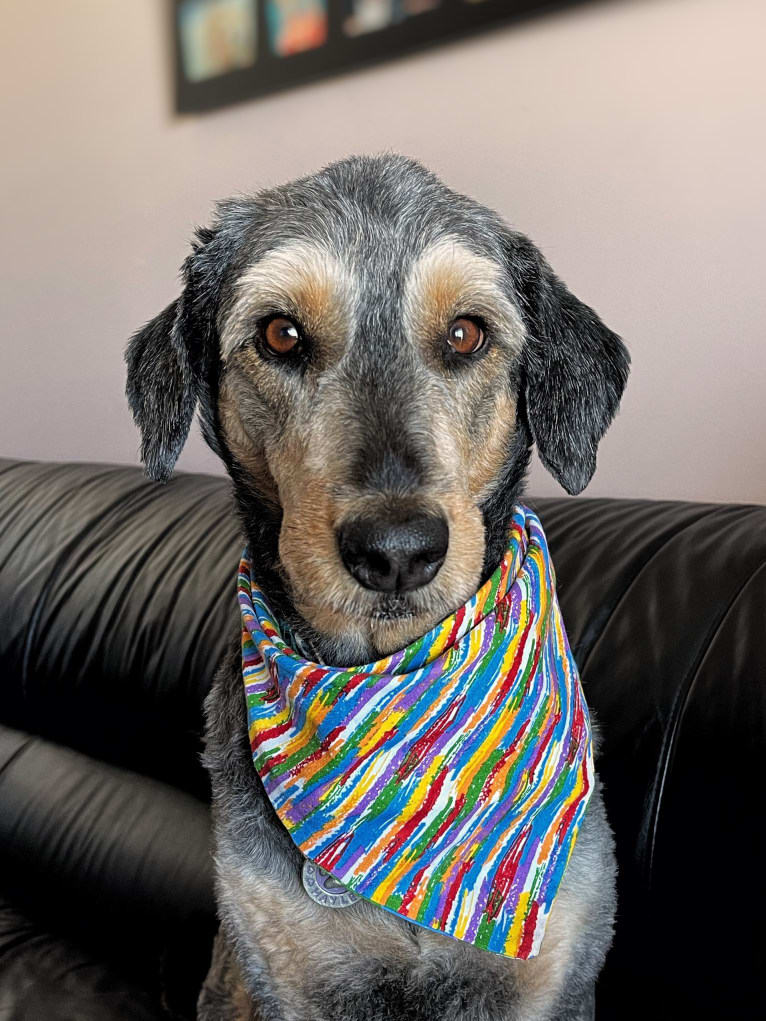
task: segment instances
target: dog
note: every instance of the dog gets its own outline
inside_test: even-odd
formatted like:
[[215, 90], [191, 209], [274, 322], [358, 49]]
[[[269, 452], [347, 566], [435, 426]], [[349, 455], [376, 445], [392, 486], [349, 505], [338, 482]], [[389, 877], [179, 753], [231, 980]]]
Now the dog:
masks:
[[[509, 517], [521, 496], [533, 443], [542, 462], [569, 494], [580, 493], [595, 471], [597, 446], [618, 408], [630, 362], [624, 343], [558, 279], [533, 243], [484, 206], [451, 190], [418, 162], [396, 155], [348, 158], [289, 184], [219, 204], [211, 227], [197, 230], [179, 297], [131, 339], [127, 353], [129, 403], [142, 435], [142, 458], [152, 479], [168, 480], [198, 408], [204, 437], [227, 467], [256, 576], [274, 614], [311, 659], [340, 666], [369, 662], [411, 642], [468, 600], [504, 557]], [[212, 783], [219, 930], [210, 971], [199, 998], [198, 1018], [219, 1021], [582, 1021], [593, 1016], [594, 985], [612, 937], [615, 906], [613, 841], [597, 785], [589, 804], [538, 955], [527, 962], [504, 957], [426, 930], [363, 900], [341, 909], [323, 907], [308, 896], [301, 882], [302, 855], [279, 820], [252, 765], [238, 640], [214, 680], [206, 705], [206, 764]]]

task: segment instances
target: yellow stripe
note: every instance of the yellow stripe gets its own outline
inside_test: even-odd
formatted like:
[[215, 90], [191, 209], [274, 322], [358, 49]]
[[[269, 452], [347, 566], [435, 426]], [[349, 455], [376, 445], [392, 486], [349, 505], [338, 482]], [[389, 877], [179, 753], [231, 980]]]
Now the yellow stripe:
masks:
[[517, 951], [518, 951], [523, 933], [523, 928], [527, 917], [530, 898], [530, 893], [524, 890], [520, 895], [518, 901], [518, 905], [514, 915], [514, 919], [504, 945], [505, 953], [510, 956], [514, 956]]

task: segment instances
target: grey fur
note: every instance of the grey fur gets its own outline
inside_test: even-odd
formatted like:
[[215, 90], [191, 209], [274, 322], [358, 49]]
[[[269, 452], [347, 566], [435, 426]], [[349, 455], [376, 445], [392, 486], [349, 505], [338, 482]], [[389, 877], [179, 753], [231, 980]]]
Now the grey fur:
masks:
[[[152, 478], [169, 477], [198, 403], [206, 437], [228, 467], [257, 576], [273, 609], [314, 657], [342, 665], [367, 660], [400, 637], [402, 645], [459, 605], [502, 557], [510, 508], [519, 499], [533, 437], [544, 463], [569, 492], [580, 492], [595, 470], [596, 447], [616, 410], [627, 376], [628, 356], [620, 339], [566, 289], [528, 239], [508, 228], [496, 214], [448, 188], [415, 161], [390, 155], [351, 158], [277, 189], [220, 204], [212, 228], [200, 231], [184, 270], [183, 295], [130, 341], [128, 397], [143, 436], [142, 454]], [[509, 960], [418, 928], [363, 901], [338, 911], [314, 904], [301, 887], [301, 856], [277, 818], [252, 767], [237, 644], [218, 674], [206, 704], [206, 763], [212, 780], [217, 886], [221, 925], [213, 965], [198, 1006], [201, 1019], [261, 1018], [276, 1021], [582, 1021], [592, 1015], [594, 983], [610, 943], [614, 913], [614, 854], [598, 787], [592, 797], [565, 878], [553, 908], [539, 957], [527, 962]], [[450, 549], [462, 533], [463, 554], [421, 590], [387, 603], [362, 590], [341, 570], [327, 522], [317, 526], [312, 506], [296, 517], [289, 464], [280, 461], [280, 448], [305, 449], [307, 434], [315, 437], [307, 455], [326, 483], [336, 518], [359, 506], [450, 506]], [[275, 267], [286, 250], [327, 253], [332, 331], [302, 360], [275, 368], [253, 347], [259, 314], [294, 311], [280, 306], [280, 280], [264, 283], [257, 267]], [[418, 322], [420, 292], [412, 283], [420, 257], [444, 243], [462, 253], [457, 261], [487, 270], [475, 289], [476, 306], [462, 311], [485, 318], [494, 343], [484, 365], [469, 370]], [[298, 520], [329, 544], [320, 567], [327, 572], [327, 607], [303, 608], [312, 569], [289, 561], [285, 536]], [[475, 434], [504, 451], [470, 491], [462, 488], [453, 463], [462, 441], [464, 474], [480, 454], [468, 444]], [[454, 445], [443, 445], [445, 400], [453, 401]], [[511, 421], [496, 421], [498, 407], [510, 409]]]

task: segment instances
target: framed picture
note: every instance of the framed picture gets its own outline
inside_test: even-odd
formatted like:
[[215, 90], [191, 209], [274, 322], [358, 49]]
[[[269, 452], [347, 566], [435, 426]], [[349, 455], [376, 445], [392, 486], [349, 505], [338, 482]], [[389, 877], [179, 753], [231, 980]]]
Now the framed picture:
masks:
[[393, 57], [495, 24], [561, 5], [542, 0], [173, 0], [175, 52], [176, 105], [179, 112], [200, 111], [294, 86], [340, 71]]

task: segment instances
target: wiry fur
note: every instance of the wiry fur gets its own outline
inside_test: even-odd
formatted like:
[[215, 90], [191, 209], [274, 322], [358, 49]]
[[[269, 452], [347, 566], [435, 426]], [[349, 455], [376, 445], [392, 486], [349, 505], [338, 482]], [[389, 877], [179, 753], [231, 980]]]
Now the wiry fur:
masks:
[[[597, 444], [616, 410], [627, 377], [628, 359], [621, 341], [557, 279], [530, 240], [510, 230], [493, 212], [449, 190], [418, 163], [395, 156], [347, 159], [317, 174], [253, 197], [221, 203], [213, 227], [198, 233], [180, 298], [135, 336], [128, 349], [129, 400], [143, 436], [142, 455], [153, 478], [169, 477], [198, 402], [205, 436], [227, 465], [260, 585], [277, 615], [315, 658], [340, 665], [365, 661], [414, 639], [463, 602], [501, 560], [511, 508], [520, 496], [533, 438], [544, 463], [569, 492], [580, 492], [593, 474]], [[200, 1000], [200, 1018], [266, 1018], [270, 1021], [573, 1021], [590, 1016], [594, 982], [609, 944], [614, 910], [612, 841], [598, 790], [593, 794], [538, 957], [526, 962], [509, 960], [416, 927], [363, 901], [342, 910], [323, 909], [308, 898], [300, 882], [301, 856], [275, 815], [251, 763], [237, 645], [207, 700], [207, 764], [212, 781], [221, 930], [211, 972]], [[360, 513], [408, 515], [426, 510], [448, 520], [450, 537], [446, 560], [432, 581], [416, 591], [393, 597], [363, 590], [346, 571], [336, 548], [338, 525]], [[298, 320], [310, 339], [300, 360], [276, 364], [259, 345], [258, 321], [277, 312]], [[450, 318], [467, 314], [481, 318], [491, 342], [471, 364], [454, 357], [443, 340]]]

